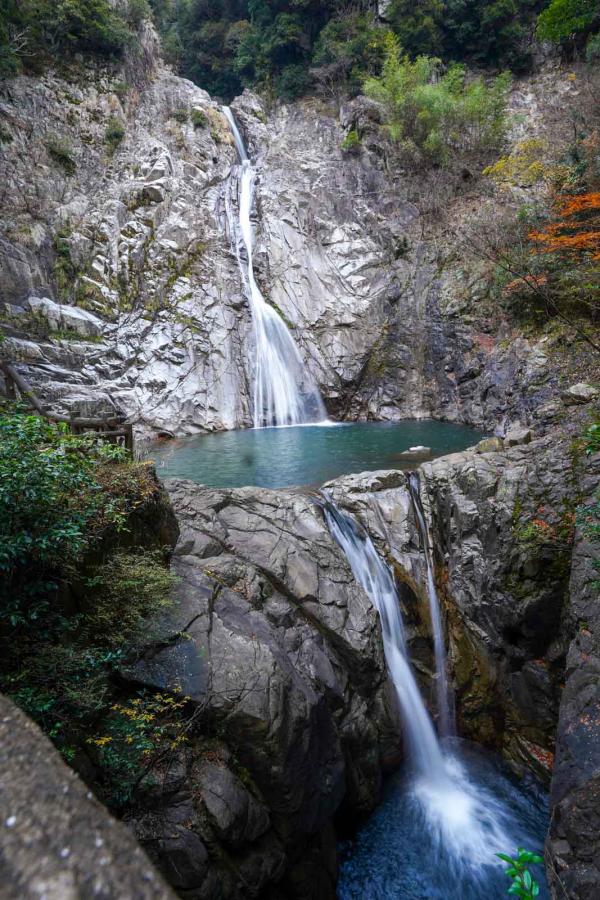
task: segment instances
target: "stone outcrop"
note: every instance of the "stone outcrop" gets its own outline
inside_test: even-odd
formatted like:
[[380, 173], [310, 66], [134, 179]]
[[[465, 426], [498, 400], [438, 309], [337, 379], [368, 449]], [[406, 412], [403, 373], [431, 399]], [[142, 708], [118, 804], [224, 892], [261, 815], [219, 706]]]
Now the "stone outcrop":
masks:
[[[237, 157], [223, 112], [205, 91], [172, 74], [160, 61], [152, 29], [142, 34], [142, 61], [128, 61], [122, 69], [94, 66], [66, 77], [50, 71], [37, 78], [23, 76], [4, 83], [0, 92], [3, 138], [0, 251], [0, 287], [5, 354], [16, 360], [42, 396], [61, 410], [103, 412], [107, 404], [124, 409], [141, 431], [178, 434], [251, 424], [252, 328], [228, 221], [239, 190], [232, 169]], [[257, 275], [266, 298], [283, 316], [336, 417], [396, 419], [431, 415], [502, 430], [511, 422], [544, 427], [555, 418], [558, 387], [550, 363], [552, 341], [527, 338], [477, 312], [485, 280], [456, 244], [456, 236], [468, 225], [490, 187], [450, 179], [448, 183], [382, 164], [377, 105], [362, 97], [342, 107], [307, 101], [267, 111], [257, 97], [247, 92], [232, 105], [259, 171], [255, 208]], [[539, 133], [558, 87], [548, 78], [543, 85], [518, 84], [511, 103], [518, 108], [526, 91], [529, 117]], [[342, 151], [343, 136], [352, 126], [361, 130], [361, 145], [353, 155]], [[118, 143], [108, 139], [115, 121], [125, 134]], [[506, 201], [497, 194], [496, 209]]]
[[158, 776], [158, 783], [128, 820], [145, 849], [175, 887], [186, 896], [207, 898], [268, 896], [269, 886], [276, 883], [287, 898], [334, 897], [336, 862], [334, 819], [348, 824], [370, 811], [378, 798], [384, 759], [398, 752], [396, 725], [388, 705], [384, 659], [377, 616], [328, 531], [314, 499], [290, 492], [253, 489], [215, 490], [184, 482], [170, 482], [169, 489], [181, 529], [173, 565], [179, 580], [177, 609], [164, 626], [164, 636], [121, 676], [128, 682], [187, 696], [193, 722], [189, 740]]
[[170, 900], [176, 896], [155, 870], [125, 825], [114, 820], [64, 761], [36, 725], [4, 697], [0, 695], [0, 805], [2, 809], [0, 867], [2, 897], [8, 900], [31, 900], [42, 897], [46, 900], [105, 900], [116, 896], [125, 900]]
[[[551, 828], [547, 846], [549, 859], [549, 880], [556, 897], [567, 896], [576, 900], [592, 900], [598, 895], [600, 876], [600, 615], [598, 607], [598, 592], [597, 549], [578, 531], [575, 538], [569, 588], [568, 633], [573, 636], [567, 655], [564, 689], [562, 693], [557, 735], [556, 758], [551, 788]], [[600, 459], [594, 458], [579, 485], [582, 496], [591, 504], [600, 476]]]

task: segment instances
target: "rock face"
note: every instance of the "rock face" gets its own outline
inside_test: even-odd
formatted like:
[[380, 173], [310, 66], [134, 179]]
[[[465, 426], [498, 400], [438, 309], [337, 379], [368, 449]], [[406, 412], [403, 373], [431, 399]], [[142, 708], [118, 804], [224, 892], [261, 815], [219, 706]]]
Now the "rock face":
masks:
[[[551, 789], [552, 820], [547, 848], [550, 856], [549, 879], [556, 896], [566, 895], [574, 900], [591, 900], [597, 896], [600, 883], [600, 822], [599, 818], [600, 776], [600, 617], [598, 609], [598, 574], [593, 562], [598, 551], [578, 532], [574, 544], [569, 591], [568, 630], [574, 637], [569, 647], [566, 664], [566, 681], [561, 700], [556, 749], [556, 760]], [[592, 500], [600, 473], [600, 460], [595, 458], [580, 483], [581, 494]]]
[[[236, 154], [226, 121], [218, 105], [200, 88], [171, 74], [160, 61], [153, 31], [142, 34], [142, 56], [119, 70], [92, 65], [65, 78], [53, 73], [4, 81], [0, 93], [3, 138], [0, 251], [0, 287], [5, 354], [17, 362], [42, 396], [61, 409], [102, 413], [108, 405], [123, 408], [142, 430], [185, 434], [202, 429], [231, 428], [251, 423], [252, 329], [229, 224], [237, 203]], [[245, 93], [232, 105], [259, 171], [255, 208], [257, 274], [266, 298], [282, 313], [333, 414], [341, 418], [393, 418], [433, 416], [503, 429], [507, 422], [546, 424], [555, 412], [547, 405], [558, 393], [544, 341], [529, 340], [474, 315], [464, 300], [477, 276], [466, 269], [453, 238], [482, 200], [476, 189], [455, 199], [443, 186], [382, 165], [376, 106], [362, 97], [339, 110], [308, 101], [267, 112], [255, 95]], [[433, 200], [447, 210], [447, 225], [431, 232], [425, 209]], [[364, 137], [356, 155], [341, 151], [344, 134], [355, 125]], [[125, 131], [117, 146], [106, 138], [115, 119]], [[541, 108], [532, 94], [528, 109]]]
[[8, 900], [25, 900], [44, 897], [48, 900], [68, 900], [117, 897], [127, 900], [167, 900], [176, 896], [154, 869], [126, 827], [114, 820], [94, 798], [77, 776], [65, 763], [36, 725], [4, 697], [0, 695], [0, 803], [2, 810], [0, 868], [2, 879], [2, 897]]
[[181, 481], [168, 484], [181, 529], [173, 565], [180, 579], [178, 613], [166, 625], [165, 637], [122, 676], [132, 682], [185, 695], [194, 711], [193, 738], [164, 771], [149, 801], [129, 818], [137, 836], [171, 883], [186, 895], [205, 898], [266, 896], [274, 883], [289, 898], [333, 897], [336, 866], [334, 819], [339, 816], [346, 824], [371, 810], [379, 794], [383, 756], [397, 752], [398, 738], [386, 694], [386, 676], [377, 616], [327, 530], [318, 505], [300, 494], [252, 489], [219, 492]]
[[[180, 579], [178, 611], [164, 638], [122, 676], [135, 683], [187, 695], [196, 713], [197, 737], [165, 773], [155, 799], [132, 815], [132, 825], [146, 850], [175, 886], [193, 896], [212, 898], [219, 882], [226, 897], [238, 897], [244, 883], [249, 896], [263, 896], [274, 883], [286, 898], [308, 898], [317, 882], [321, 897], [333, 896], [335, 860], [333, 827], [367, 812], [376, 801], [384, 758], [399, 758], [387, 693], [377, 617], [327, 530], [318, 504], [304, 494], [248, 488], [224, 491], [173, 481], [169, 488], [181, 527], [175, 566]], [[574, 480], [584, 475], [586, 463], [571, 459], [570, 442], [547, 437], [507, 448], [465, 452], [424, 464], [419, 471], [423, 504], [430, 522], [437, 586], [445, 615], [460, 733], [501, 751], [517, 772], [533, 771], [550, 781], [561, 690], [576, 598], [569, 584], [573, 519], [564, 513]], [[325, 486], [336, 501], [362, 523], [396, 574], [411, 654], [427, 702], [436, 716], [425, 560], [405, 476], [401, 471], [345, 476]], [[566, 762], [564, 819], [575, 849], [582, 843], [573, 833], [573, 772], [580, 774], [572, 759]], [[558, 742], [568, 740], [569, 727], [560, 725]]]

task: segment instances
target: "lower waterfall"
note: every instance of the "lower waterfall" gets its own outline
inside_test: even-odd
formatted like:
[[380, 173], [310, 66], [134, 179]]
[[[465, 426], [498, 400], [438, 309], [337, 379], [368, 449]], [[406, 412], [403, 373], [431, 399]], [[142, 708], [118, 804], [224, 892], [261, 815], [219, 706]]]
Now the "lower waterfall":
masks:
[[449, 688], [446, 667], [446, 657], [443, 628], [439, 600], [436, 589], [433, 568], [433, 562], [427, 526], [420, 496], [420, 485], [418, 473], [412, 472], [408, 476], [408, 485], [425, 559], [428, 599], [433, 637], [436, 668], [435, 681], [439, 723], [439, 732], [442, 737], [453, 735], [455, 730], [453, 703]]
[[[238, 222], [235, 223], [229, 203], [227, 209], [231, 230], [234, 235], [236, 253], [253, 319], [255, 350], [253, 404], [254, 427], [293, 425], [322, 422], [327, 419], [326, 411], [315, 380], [308, 371], [287, 326], [279, 314], [265, 299], [256, 281], [253, 264], [253, 246], [254, 240], [251, 216], [256, 169], [252, 165], [231, 110], [223, 106], [223, 112], [230, 125], [240, 159], [240, 189]], [[242, 259], [240, 249], [245, 250], [246, 260]]]
[[[444, 862], [444, 869], [461, 882], [483, 886], [490, 868], [499, 870], [495, 852], [511, 852], [519, 841], [527, 841], [528, 837], [516, 821], [510, 808], [487, 787], [473, 780], [465, 762], [452, 741], [441, 745], [420, 693], [410, 662], [403, 624], [400, 603], [391, 571], [377, 552], [370, 537], [354, 518], [334, 504], [330, 496], [322, 493], [322, 506], [330, 533], [345, 554], [355, 578], [369, 596], [380, 617], [386, 663], [397, 700], [405, 739], [409, 782], [407, 793], [414, 829], [426, 835], [427, 843]], [[471, 897], [466, 887], [463, 893], [446, 895]], [[471, 896], [493, 896], [486, 893], [476, 893]]]

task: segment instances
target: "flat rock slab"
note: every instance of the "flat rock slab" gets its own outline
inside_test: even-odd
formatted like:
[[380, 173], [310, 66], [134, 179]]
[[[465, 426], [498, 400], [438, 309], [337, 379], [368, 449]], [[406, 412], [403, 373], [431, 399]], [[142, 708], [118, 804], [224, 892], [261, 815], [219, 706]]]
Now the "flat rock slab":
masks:
[[5, 900], [115, 900], [168, 900], [175, 896], [154, 869], [128, 829], [116, 821], [94, 797], [75, 773], [68, 768], [50, 742], [33, 722], [6, 698], [0, 695], [0, 896]]

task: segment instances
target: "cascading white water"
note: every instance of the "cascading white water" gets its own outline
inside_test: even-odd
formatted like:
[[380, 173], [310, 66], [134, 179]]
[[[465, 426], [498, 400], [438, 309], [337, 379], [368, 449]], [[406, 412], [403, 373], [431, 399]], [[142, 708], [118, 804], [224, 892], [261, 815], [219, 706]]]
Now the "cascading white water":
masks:
[[510, 811], [488, 791], [472, 783], [462, 763], [456, 755], [442, 749], [419, 691], [409, 660], [399, 600], [392, 574], [377, 552], [369, 536], [348, 513], [341, 511], [327, 494], [323, 493], [323, 509], [330, 532], [346, 556], [356, 579], [368, 595], [380, 615], [385, 658], [398, 701], [407, 742], [408, 758], [414, 770], [411, 791], [415, 817], [422, 820], [430, 838], [457, 877], [483, 878], [482, 872], [487, 866], [497, 864], [494, 854], [516, 846], [517, 837]]
[[426, 564], [426, 574], [428, 598], [434, 645], [434, 652], [436, 667], [436, 675], [435, 680], [439, 722], [439, 731], [442, 737], [450, 736], [455, 734], [455, 726], [452, 701], [448, 684], [444, 636], [439, 599], [435, 584], [432, 555], [424, 513], [420, 497], [420, 484], [418, 475], [413, 472], [408, 475], [408, 484], [421, 541]]
[[[229, 205], [230, 228], [235, 236], [236, 252], [253, 318], [255, 349], [253, 408], [254, 427], [293, 425], [323, 422], [327, 416], [317, 385], [305, 366], [298, 349], [285, 323], [273, 307], [266, 302], [256, 282], [253, 265], [253, 246], [254, 240], [251, 216], [256, 171], [249, 159], [240, 133], [231, 110], [223, 106], [223, 112], [230, 125], [240, 159], [239, 175], [240, 185], [238, 223], [234, 223]], [[245, 263], [240, 253], [240, 241], [245, 249], [246, 259]]]
[[340, 510], [325, 494], [324, 511], [330, 532], [345, 553], [355, 578], [371, 599], [380, 616], [385, 657], [397, 698], [412, 761], [421, 773], [431, 773], [443, 770], [443, 758], [431, 720], [424, 705], [409, 662], [402, 618], [396, 590], [391, 572], [379, 556], [369, 536], [359, 528], [356, 522]]

